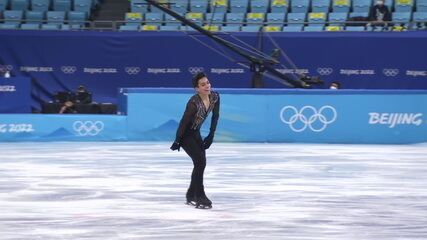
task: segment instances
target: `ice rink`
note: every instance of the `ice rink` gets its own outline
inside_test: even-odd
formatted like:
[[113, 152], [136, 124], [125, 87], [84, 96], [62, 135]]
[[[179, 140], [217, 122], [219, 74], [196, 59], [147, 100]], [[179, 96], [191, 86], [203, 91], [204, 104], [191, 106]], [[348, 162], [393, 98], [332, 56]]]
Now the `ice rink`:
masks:
[[0, 165], [0, 240], [19, 239], [68, 240], [85, 239], [103, 240], [110, 239], [164, 239], [183, 240], [195, 239], [206, 240], [299, 239], [350, 240], [427, 239], [427, 144], [409, 145], [368, 145], [215, 143], [208, 151], [208, 160], [205, 176], [206, 193], [214, 203], [211, 210], [201, 210], [184, 204], [193, 164], [184, 152], [173, 152], [169, 150], [170, 143], [110, 142], [80, 143], [0, 143], [1, 160]]

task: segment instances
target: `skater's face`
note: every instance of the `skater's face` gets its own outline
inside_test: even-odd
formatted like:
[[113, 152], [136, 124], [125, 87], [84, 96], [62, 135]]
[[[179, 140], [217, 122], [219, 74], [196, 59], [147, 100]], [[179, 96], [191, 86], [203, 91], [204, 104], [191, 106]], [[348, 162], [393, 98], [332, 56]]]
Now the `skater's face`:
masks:
[[208, 95], [209, 95], [211, 90], [211, 85], [207, 77], [204, 77], [198, 80], [198, 87], [197, 85], [196, 90], [199, 94]]

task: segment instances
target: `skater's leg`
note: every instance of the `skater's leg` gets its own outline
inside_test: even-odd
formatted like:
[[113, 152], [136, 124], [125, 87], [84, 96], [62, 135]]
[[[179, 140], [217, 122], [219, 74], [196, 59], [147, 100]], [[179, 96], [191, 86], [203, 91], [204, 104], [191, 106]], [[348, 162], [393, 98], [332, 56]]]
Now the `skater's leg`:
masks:
[[202, 141], [201, 137], [196, 135], [189, 137], [183, 142], [182, 147], [192, 159], [194, 165], [192, 175], [190, 186], [187, 193], [187, 203], [190, 195], [194, 193], [195, 200], [202, 203], [211, 205], [211, 201], [207, 198], [204, 191], [203, 180], [204, 171], [206, 166], [206, 159], [205, 150], [202, 145]]

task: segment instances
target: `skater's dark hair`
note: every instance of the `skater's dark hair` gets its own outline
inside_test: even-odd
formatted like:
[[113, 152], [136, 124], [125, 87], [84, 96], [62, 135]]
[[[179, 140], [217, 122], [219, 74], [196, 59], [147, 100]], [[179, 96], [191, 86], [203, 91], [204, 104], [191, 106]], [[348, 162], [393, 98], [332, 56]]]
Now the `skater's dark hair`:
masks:
[[193, 76], [192, 83], [194, 88], [198, 87], [198, 81], [203, 78], [208, 76], [203, 72], [199, 72], [197, 73]]

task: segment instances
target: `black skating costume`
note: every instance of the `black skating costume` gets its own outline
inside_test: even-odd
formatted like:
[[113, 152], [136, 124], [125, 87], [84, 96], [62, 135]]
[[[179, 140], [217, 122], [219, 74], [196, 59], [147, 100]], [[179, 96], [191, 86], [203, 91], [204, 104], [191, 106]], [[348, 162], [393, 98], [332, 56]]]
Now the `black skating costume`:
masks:
[[[218, 123], [220, 103], [219, 93], [212, 91], [209, 96], [210, 103], [207, 110], [201, 98], [198, 94], [193, 95], [188, 102], [184, 113], [177, 130], [175, 143], [179, 144], [192, 159], [194, 166], [192, 173], [190, 185], [186, 195], [188, 205], [189, 204], [196, 205], [196, 207], [206, 208], [210, 208], [212, 203], [206, 196], [203, 183], [203, 176], [206, 163], [206, 153], [205, 149], [209, 148], [213, 140], [214, 134]], [[212, 110], [212, 116], [209, 136], [208, 135], [203, 141], [200, 133], [200, 129], [203, 123]]]

